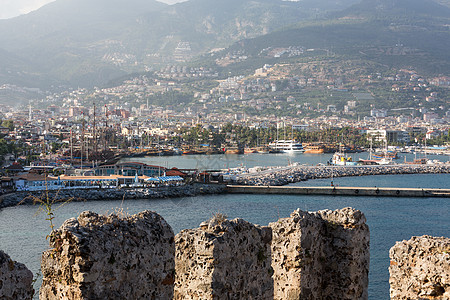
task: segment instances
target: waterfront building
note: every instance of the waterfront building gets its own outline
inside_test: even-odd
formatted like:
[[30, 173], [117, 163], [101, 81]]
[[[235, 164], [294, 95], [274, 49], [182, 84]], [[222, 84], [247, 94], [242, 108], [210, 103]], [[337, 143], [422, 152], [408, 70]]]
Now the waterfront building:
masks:
[[118, 175], [127, 176], [136, 176], [134, 175], [142, 176], [155, 177], [164, 175], [167, 172], [165, 167], [143, 164], [145, 163], [133, 162], [125, 162], [113, 165], [105, 165], [97, 167], [95, 171], [95, 175], [100, 176]]

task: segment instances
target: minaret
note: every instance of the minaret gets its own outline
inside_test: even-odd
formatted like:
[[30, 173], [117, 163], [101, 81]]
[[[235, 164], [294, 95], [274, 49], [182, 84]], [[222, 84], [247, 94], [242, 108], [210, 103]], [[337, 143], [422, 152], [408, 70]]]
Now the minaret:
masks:
[[32, 112], [31, 101], [30, 99], [29, 106], [29, 120], [31, 123], [32, 119]]
[[97, 141], [96, 124], [96, 106], [94, 101], [93, 106], [93, 110], [94, 108], [93, 115], [93, 139], [94, 143], [93, 148], [94, 156], [96, 155], [97, 151]]
[[104, 131], [103, 139], [104, 145], [104, 149], [106, 152], [107, 148], [107, 142], [108, 126], [108, 121], [107, 106], [105, 103], [105, 126], [103, 131]]

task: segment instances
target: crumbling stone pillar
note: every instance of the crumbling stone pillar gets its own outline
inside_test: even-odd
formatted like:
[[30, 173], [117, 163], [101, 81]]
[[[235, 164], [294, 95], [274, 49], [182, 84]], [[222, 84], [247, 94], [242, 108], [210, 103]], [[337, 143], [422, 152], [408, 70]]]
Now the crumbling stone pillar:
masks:
[[227, 220], [216, 215], [211, 221], [202, 223], [200, 228], [183, 231], [176, 235], [176, 277], [174, 299], [273, 299], [273, 288], [270, 247], [271, 239], [271, 229], [252, 224], [241, 219]]
[[407, 241], [398, 242], [391, 248], [389, 253], [391, 262], [389, 267], [390, 277], [389, 281], [390, 285], [390, 298], [395, 300], [402, 299], [450, 299], [450, 238], [440, 237], [422, 236], [420, 237], [413, 237]]
[[272, 260], [274, 287], [274, 299], [280, 300], [285, 299], [367, 299], [369, 260], [369, 229], [365, 222], [365, 217], [360, 211], [349, 208], [333, 211], [327, 210], [311, 213], [298, 210], [293, 212], [290, 217], [269, 224], [273, 231], [272, 250]]
[[77, 219], [73, 218], [68, 220], [57, 230], [52, 233], [50, 246], [54, 248], [43, 253], [41, 266], [43, 277], [43, 281], [40, 293], [40, 299], [171, 299], [173, 295], [174, 269], [174, 235], [171, 228], [162, 217], [150, 210], [131, 216], [120, 217], [116, 215], [104, 216], [91, 212], [83, 212]]
[[32, 299], [34, 294], [33, 283], [33, 274], [25, 265], [12, 260], [7, 254], [0, 250], [0, 299], [10, 300], [21, 299]]

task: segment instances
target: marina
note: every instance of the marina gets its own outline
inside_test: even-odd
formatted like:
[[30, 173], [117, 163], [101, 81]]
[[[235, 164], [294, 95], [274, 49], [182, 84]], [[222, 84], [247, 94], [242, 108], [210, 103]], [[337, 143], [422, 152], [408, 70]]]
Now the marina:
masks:
[[[60, 226], [64, 220], [77, 216], [83, 211], [89, 210], [106, 214], [122, 209], [128, 214], [133, 214], [147, 209], [158, 212], [164, 219], [172, 225], [175, 233], [188, 228], [194, 228], [217, 212], [225, 214], [231, 219], [238, 217], [254, 223], [263, 225], [288, 216], [294, 210], [298, 208], [309, 211], [325, 209], [337, 209], [350, 206], [360, 210], [366, 215], [371, 234], [371, 255], [369, 281], [369, 300], [389, 299], [388, 269], [389, 263], [388, 250], [398, 241], [425, 234], [436, 236], [448, 236], [450, 227], [448, 198], [384, 197], [353, 197], [345, 196], [266, 194], [229, 194], [204, 195], [169, 198], [100, 200], [84, 202], [71, 202], [58, 209], [55, 215], [55, 226]], [[0, 242], [3, 248], [13, 259], [24, 262], [35, 274], [39, 268], [41, 252], [49, 246], [45, 238], [49, 230], [44, 215], [35, 215], [38, 207], [30, 205], [6, 207], [0, 210]], [[335, 184], [340, 186], [363, 187], [375, 186], [380, 187], [425, 188], [447, 188], [450, 181], [450, 174], [411, 174], [409, 175], [389, 175], [344, 177], [334, 178]], [[330, 187], [330, 178], [323, 178], [296, 183], [288, 186], [303, 186], [312, 185]]]
[[[194, 228], [217, 212], [225, 213], [229, 218], [242, 218], [256, 224], [267, 224], [288, 215], [297, 208], [310, 211], [325, 209], [336, 209], [350, 206], [365, 212], [371, 232], [371, 264], [369, 277], [369, 299], [388, 299], [389, 289], [387, 268], [389, 264], [388, 251], [397, 241], [416, 235], [428, 234], [436, 236], [449, 235], [450, 225], [448, 219], [449, 209], [447, 196], [434, 191], [447, 192], [450, 173], [442, 171], [448, 167], [446, 156], [429, 156], [433, 160], [439, 160], [440, 164], [430, 165], [357, 166], [326, 166], [333, 154], [268, 154], [252, 153], [250, 154], [166, 156], [148, 156], [122, 159], [119, 163], [139, 162], [143, 164], [166, 166], [167, 172], [172, 165], [182, 169], [196, 169], [200, 171], [223, 169], [237, 180], [247, 180], [247, 185], [259, 180], [259, 187], [244, 186], [233, 191], [207, 190], [200, 185], [195, 188], [191, 184], [173, 187], [93, 188], [82, 190], [72, 189], [60, 193], [84, 195], [88, 201], [73, 201], [58, 209], [55, 215], [55, 223], [57, 227], [65, 220], [77, 216], [83, 211], [89, 210], [106, 214], [120, 210], [132, 214], [149, 209], [161, 214], [173, 227], [175, 233], [188, 228]], [[8, 205], [0, 210], [0, 244], [14, 259], [25, 263], [34, 273], [38, 271], [41, 252], [48, 247], [45, 237], [48, 232], [48, 226], [43, 216], [36, 216], [37, 207], [32, 205]], [[365, 157], [367, 153], [354, 153], [353, 158]], [[412, 161], [414, 154], [404, 154], [404, 158]], [[409, 193], [414, 191], [423, 194], [419, 198]], [[130, 182], [135, 182], [135, 176], [127, 176]], [[254, 190], [247, 194], [241, 189]], [[265, 192], [256, 193], [254, 189]]]

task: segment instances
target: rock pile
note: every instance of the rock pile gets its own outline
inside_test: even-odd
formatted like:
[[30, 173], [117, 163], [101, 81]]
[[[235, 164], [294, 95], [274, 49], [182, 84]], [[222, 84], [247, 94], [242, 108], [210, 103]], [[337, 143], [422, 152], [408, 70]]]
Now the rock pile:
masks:
[[272, 250], [272, 260], [274, 288], [274, 299], [278, 300], [287, 299], [367, 299], [369, 263], [369, 230], [364, 216], [360, 211], [349, 208], [333, 211], [327, 210], [310, 213], [299, 210], [293, 212], [290, 217], [269, 224], [273, 231]]
[[7, 254], [0, 250], [0, 299], [10, 300], [21, 299], [32, 299], [34, 292], [32, 284], [33, 280], [33, 275], [31, 271], [24, 265], [20, 263], [13, 261]]
[[391, 248], [389, 253], [391, 261], [389, 269], [390, 275], [390, 299], [450, 299], [450, 238], [425, 236], [420, 237], [413, 237], [407, 241], [397, 242], [395, 246]]
[[268, 172], [244, 174], [237, 179], [236, 184], [245, 185], [268, 186], [279, 186], [311, 179], [316, 179], [336, 177], [357, 176], [382, 175], [415, 174], [427, 174], [450, 173], [450, 165], [399, 165], [377, 166], [296, 166]]
[[40, 299], [171, 299], [173, 295], [175, 245], [173, 232], [170, 226], [156, 213], [149, 211], [145, 211], [136, 215], [120, 217], [116, 215], [102, 216], [92, 212], [83, 212], [77, 219], [73, 218], [68, 220], [57, 230], [50, 235], [50, 245], [52, 249], [43, 253], [41, 265], [43, 281], [40, 291]]

